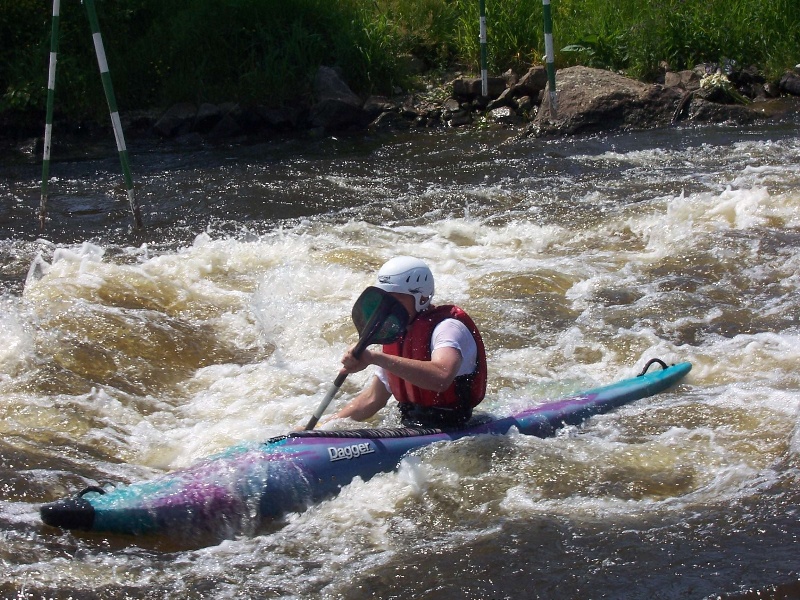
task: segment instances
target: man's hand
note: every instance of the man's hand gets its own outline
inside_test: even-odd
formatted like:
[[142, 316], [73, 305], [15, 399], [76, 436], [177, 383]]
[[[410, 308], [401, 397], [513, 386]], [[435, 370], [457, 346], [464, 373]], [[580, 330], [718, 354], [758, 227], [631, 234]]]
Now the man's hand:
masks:
[[358, 358], [354, 356], [353, 351], [356, 346], [351, 346], [341, 359], [343, 367], [342, 371], [349, 374], [358, 372], [363, 370], [372, 364], [374, 355], [367, 349], [364, 349]]

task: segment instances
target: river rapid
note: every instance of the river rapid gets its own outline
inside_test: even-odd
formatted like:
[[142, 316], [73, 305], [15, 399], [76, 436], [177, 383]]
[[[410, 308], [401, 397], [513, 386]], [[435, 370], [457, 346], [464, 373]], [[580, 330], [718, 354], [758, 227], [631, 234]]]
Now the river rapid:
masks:
[[[555, 140], [518, 139], [505, 130], [449, 131], [359, 139], [284, 140], [261, 145], [207, 148], [131, 146], [131, 163], [147, 231], [133, 234], [116, 154], [109, 144], [61, 160], [55, 147], [47, 231], [39, 233], [36, 219], [41, 169], [35, 157], [6, 156], [0, 168], [0, 598], [72, 598], [473, 598], [749, 598], [760, 592], [800, 593], [800, 430], [800, 121], [796, 118], [747, 128], [716, 126]], [[428, 260], [436, 276], [436, 300], [464, 306], [481, 326], [488, 350], [491, 383], [483, 409], [497, 415], [635, 375], [650, 358], [694, 363], [690, 375], [676, 387], [542, 440], [518, 434], [481, 437], [427, 447], [404, 460], [397, 471], [354, 482], [333, 498], [231, 540], [199, 547], [174, 536], [143, 538], [65, 532], [40, 524], [37, 507], [93, 484], [140, 481], [185, 466], [239, 442], [265, 440], [304, 424], [335, 378], [342, 353], [357, 337], [349, 316], [353, 302], [384, 261], [402, 253]], [[369, 372], [350, 376], [332, 405], [341, 407], [368, 380]], [[378, 427], [397, 424], [395, 411], [385, 410], [370, 422]]]

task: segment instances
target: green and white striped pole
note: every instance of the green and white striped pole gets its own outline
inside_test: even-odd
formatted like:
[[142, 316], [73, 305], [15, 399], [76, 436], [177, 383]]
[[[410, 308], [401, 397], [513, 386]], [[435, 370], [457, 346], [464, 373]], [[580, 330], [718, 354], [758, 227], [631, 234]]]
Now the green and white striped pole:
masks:
[[60, 11], [60, 0], [53, 0], [51, 39], [51, 45], [49, 61], [46, 115], [46, 120], [43, 153], [43, 159], [41, 193], [39, 213], [40, 230], [44, 230], [46, 218], [46, 207], [48, 191], [50, 159], [51, 154], [52, 131], [55, 88], [55, 82], [58, 46]]
[[552, 18], [550, 0], [543, 0], [544, 30], [545, 46], [546, 68], [548, 80], [550, 100], [551, 118], [556, 116], [557, 107], [556, 86], [554, 60], [554, 47], [552, 33]]
[[479, 0], [479, 11], [480, 15], [479, 19], [480, 43], [481, 80], [482, 86], [482, 96], [487, 98], [488, 94], [487, 44], [486, 13], [485, 4], [485, 0]]
[[143, 228], [140, 210], [135, 198], [133, 183], [128, 160], [128, 155], [116, 101], [101, 35], [99, 29], [99, 24], [93, 0], [83, 0], [86, 7], [95, 48], [102, 82], [108, 105], [127, 190], [127, 194], [134, 220], [136, 230]]

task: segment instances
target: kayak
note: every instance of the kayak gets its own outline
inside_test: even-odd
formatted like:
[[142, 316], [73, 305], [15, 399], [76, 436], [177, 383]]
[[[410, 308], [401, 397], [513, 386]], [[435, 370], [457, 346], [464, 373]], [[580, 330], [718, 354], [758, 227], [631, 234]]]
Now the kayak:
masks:
[[[262, 523], [302, 510], [335, 494], [356, 477], [366, 480], [379, 473], [395, 470], [403, 458], [414, 450], [431, 444], [456, 440], [471, 436], [506, 434], [515, 429], [524, 434], [543, 438], [553, 436], [560, 427], [579, 424], [593, 416], [663, 391], [682, 379], [692, 368], [688, 361], [670, 366], [654, 358], [638, 376], [530, 408], [506, 417], [479, 415], [460, 428], [399, 428], [301, 431], [259, 442], [237, 445], [187, 468], [168, 473], [155, 479], [109, 489], [93, 485], [72, 497], [41, 505], [40, 516], [45, 524], [62, 528], [126, 534], [169, 534], [184, 536], [211, 536], [223, 539], [253, 531]], [[647, 372], [653, 363], [661, 364], [662, 369]]]

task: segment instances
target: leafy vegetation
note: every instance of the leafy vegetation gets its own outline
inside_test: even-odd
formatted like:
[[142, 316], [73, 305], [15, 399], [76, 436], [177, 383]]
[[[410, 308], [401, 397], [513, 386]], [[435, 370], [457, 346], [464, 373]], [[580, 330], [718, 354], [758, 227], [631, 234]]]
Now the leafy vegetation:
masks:
[[[406, 54], [422, 60], [431, 71], [443, 71], [455, 66], [476, 72], [479, 68], [478, 0], [125, 0], [97, 0], [97, 10], [121, 110], [165, 106], [175, 101], [212, 102], [234, 100], [277, 106], [310, 98], [313, 76], [319, 65], [340, 66], [351, 86], [360, 93], [390, 93], [395, 86], [412, 84]], [[618, 70], [643, 79], [654, 78], [664, 61], [673, 69], [689, 68], [700, 62], [736, 61], [740, 65], [755, 64], [773, 79], [800, 61], [800, 7], [797, 0], [614, 0], [552, 0], [557, 67], [579, 64]], [[0, 110], [44, 110], [51, 18], [49, 5], [41, 0], [0, 0]], [[106, 111], [85, 9], [78, 2], [62, 2], [56, 109], [74, 119], [97, 117]], [[490, 72], [497, 73], [543, 63], [542, 0], [486, 0]]]

